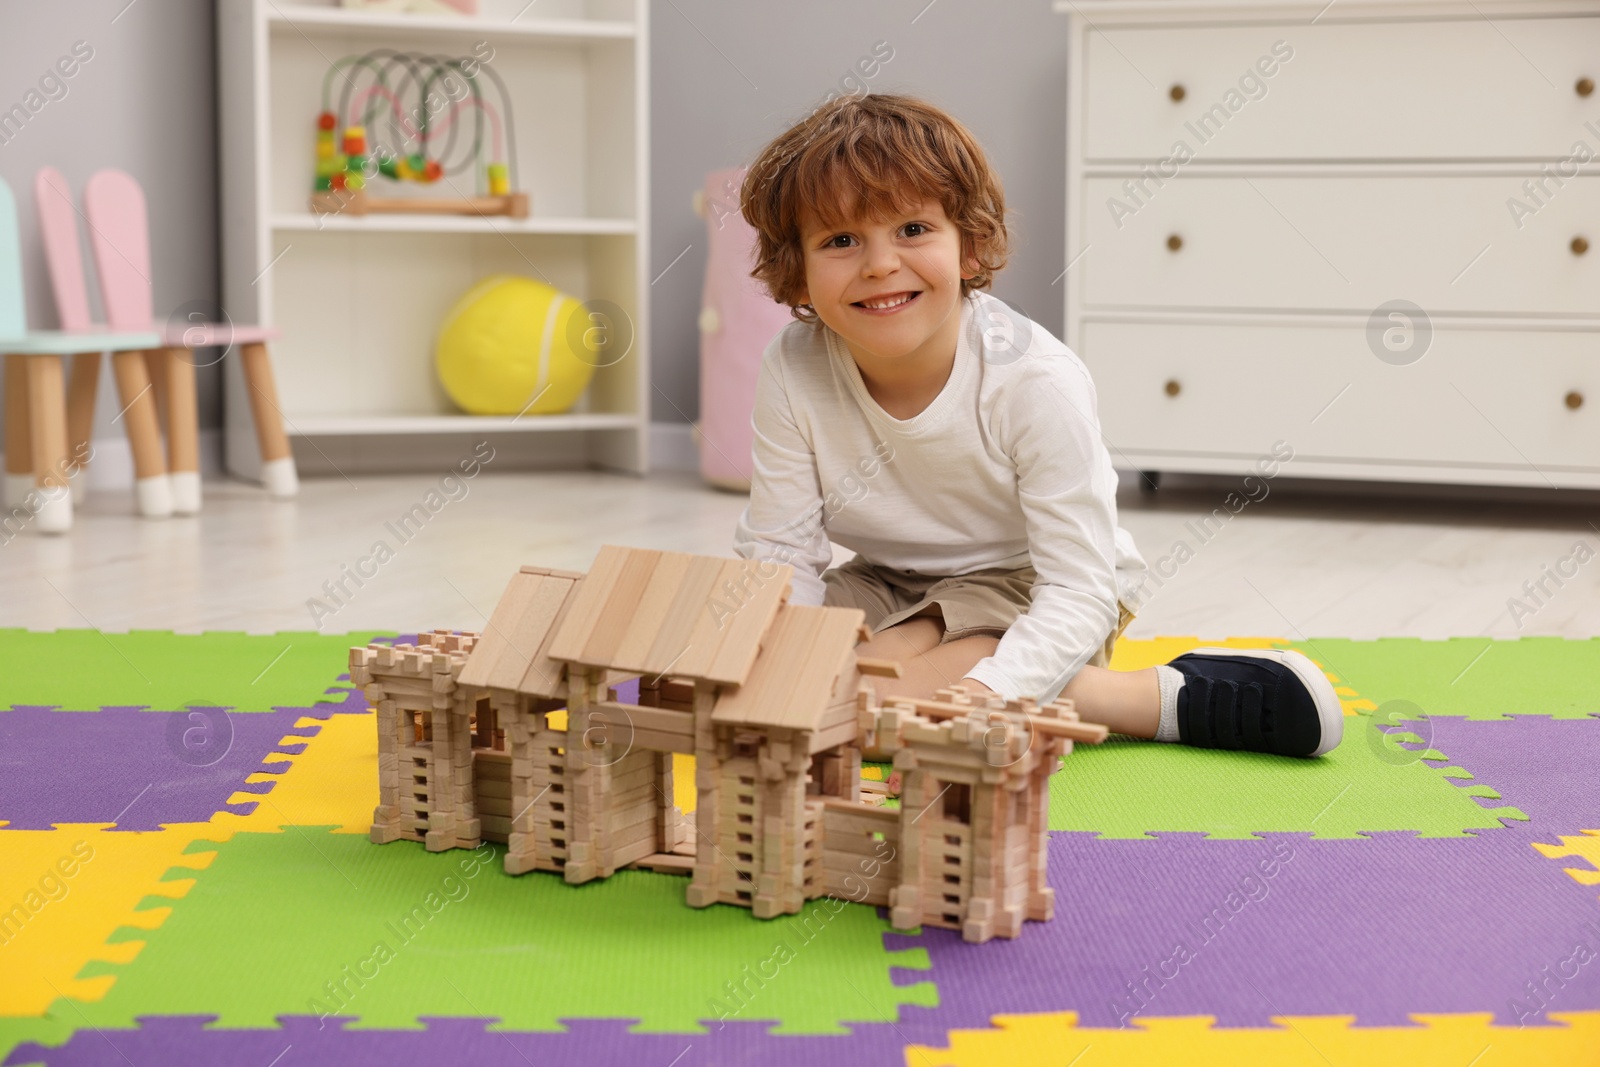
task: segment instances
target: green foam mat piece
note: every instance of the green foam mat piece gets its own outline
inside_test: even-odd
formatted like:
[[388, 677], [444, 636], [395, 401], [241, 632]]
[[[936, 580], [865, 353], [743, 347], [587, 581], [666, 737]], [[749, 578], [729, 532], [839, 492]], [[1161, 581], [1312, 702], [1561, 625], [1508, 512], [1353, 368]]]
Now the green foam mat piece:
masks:
[[[40, 1059], [12, 1059], [16, 1046], [25, 1042], [48, 1040], [56, 1044], [67, 1040], [75, 1027], [71, 1025], [56, 1025], [53, 1019], [30, 1017], [10, 1017], [0, 1016], [0, 1062], [12, 1067], [35, 1067], [44, 1063]], [[72, 1008], [63, 1009], [72, 1015]]]
[[165, 631], [103, 632], [92, 630], [35, 631], [0, 629], [0, 708], [19, 706], [52, 706], [72, 711], [114, 706], [138, 706], [171, 711], [187, 706], [217, 706], [243, 712], [267, 711], [274, 707], [305, 707], [331, 698], [325, 693], [348, 668], [348, 649], [388, 633], [323, 634], [314, 632], [286, 632], [256, 635], [222, 631], [184, 636]]
[[500, 846], [430, 854], [416, 841], [374, 845], [363, 836], [294, 827], [281, 834], [239, 833], [226, 843], [196, 842], [190, 852], [218, 851], [204, 871], [173, 870], [197, 881], [182, 899], [149, 898], [173, 912], [154, 932], [125, 928], [111, 939], [148, 941], [130, 964], [90, 963], [81, 975], [115, 974], [117, 979], [101, 1002], [51, 1007], [62, 1024], [118, 1027], [145, 1015], [218, 1014], [217, 1027], [271, 1027], [279, 1014], [335, 1014], [361, 1028], [418, 1028], [418, 1016], [499, 1017], [498, 1030], [559, 1030], [561, 1018], [637, 1018], [636, 1030], [702, 1032], [701, 1020], [774, 1020], [776, 1033], [841, 1033], [853, 1022], [895, 1021], [902, 1003], [936, 1004], [933, 984], [892, 985], [890, 967], [928, 968], [925, 949], [887, 951], [882, 943], [887, 924], [871, 906], [813, 900], [802, 914], [766, 921], [728, 904], [693, 910], [684, 903], [684, 877], [622, 870], [609, 878], [574, 887], [552, 873], [504, 874]]
[[1574, 640], [1552, 637], [1531, 637], [1512, 640], [1460, 638], [1438, 641], [1398, 638], [1363, 641], [1329, 638], [1288, 643], [1339, 676], [1340, 681], [1380, 708], [1390, 701], [1410, 701], [1428, 715], [1461, 716], [1473, 719], [1502, 719], [1514, 714], [1534, 714], [1560, 718], [1580, 718], [1600, 714], [1600, 638]]
[[1474, 831], [1502, 827], [1501, 818], [1523, 818], [1515, 809], [1487, 809], [1446, 778], [1472, 776], [1459, 768], [1441, 768], [1417, 758], [1424, 754], [1394, 745], [1364, 716], [1346, 716], [1342, 745], [1321, 758], [1306, 760], [1259, 754], [1210, 750], [1113, 737], [1101, 745], [1077, 745], [1051, 780], [1050, 829], [1097, 832], [1102, 838], [1140, 838], [1152, 832], [1203, 832], [1214, 838], [1246, 838], [1260, 832], [1308, 832], [1318, 838], [1356, 838], [1363, 832], [1410, 831], [1426, 837], [1464, 836]]

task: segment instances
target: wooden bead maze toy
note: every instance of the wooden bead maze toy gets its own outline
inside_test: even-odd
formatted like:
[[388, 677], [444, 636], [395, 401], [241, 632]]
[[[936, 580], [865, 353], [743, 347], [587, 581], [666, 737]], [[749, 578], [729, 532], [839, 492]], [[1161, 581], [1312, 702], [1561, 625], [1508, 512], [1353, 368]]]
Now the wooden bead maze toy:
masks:
[[[514, 191], [515, 144], [510, 100], [501, 78], [477, 56], [446, 57], [382, 49], [341, 58], [324, 75], [321, 110], [317, 122], [315, 174], [311, 209], [321, 214], [417, 213], [528, 217], [528, 194]], [[409, 196], [377, 195], [379, 179], [392, 183], [449, 186], [457, 195]], [[470, 193], [457, 188], [456, 178], [467, 174], [476, 188]], [[466, 118], [471, 119], [470, 136], [462, 133]], [[494, 99], [486, 99], [485, 81]]]

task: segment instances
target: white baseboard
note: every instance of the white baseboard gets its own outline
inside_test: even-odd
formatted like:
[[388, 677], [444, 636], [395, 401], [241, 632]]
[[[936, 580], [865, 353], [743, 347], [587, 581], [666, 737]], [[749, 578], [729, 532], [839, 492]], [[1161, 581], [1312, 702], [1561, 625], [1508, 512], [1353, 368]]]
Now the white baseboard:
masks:
[[650, 468], [655, 471], [678, 471], [699, 472], [700, 462], [698, 439], [693, 424], [672, 422], [651, 422], [649, 430], [649, 446]]
[[[134, 484], [134, 471], [130, 445], [124, 436], [108, 436], [94, 439], [92, 443], [93, 450], [87, 473], [87, 488], [89, 492], [130, 490]], [[199, 436], [199, 451], [202, 478], [213, 479], [224, 476], [222, 460], [222, 432], [219, 428], [201, 429]]]
[[[653, 471], [698, 472], [700, 468], [699, 446], [694, 427], [686, 423], [651, 422], [649, 432], [650, 461]], [[94, 451], [88, 470], [88, 488], [90, 492], [132, 489], [134, 481], [131, 449], [125, 437], [109, 436], [93, 440]], [[199, 441], [202, 478], [211, 479], [226, 477], [223, 461], [223, 432], [220, 428], [201, 429]]]

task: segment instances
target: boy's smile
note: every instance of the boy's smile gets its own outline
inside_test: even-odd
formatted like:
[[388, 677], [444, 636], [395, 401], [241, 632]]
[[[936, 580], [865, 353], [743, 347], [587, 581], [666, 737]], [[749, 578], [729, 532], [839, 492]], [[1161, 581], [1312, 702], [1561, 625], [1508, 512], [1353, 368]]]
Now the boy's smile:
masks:
[[811, 305], [819, 318], [845, 341], [874, 397], [887, 411], [908, 410], [914, 415], [938, 394], [952, 367], [960, 320], [961, 281], [974, 275], [961, 269], [961, 234], [937, 200], [928, 199], [880, 221], [849, 211], [844, 225], [827, 228], [810, 208], [803, 212], [800, 226], [807, 284], [800, 301]]
[[921, 294], [920, 289], [889, 294], [876, 298], [869, 298], [854, 302], [853, 306], [875, 315], [883, 315], [892, 314], [903, 309]]

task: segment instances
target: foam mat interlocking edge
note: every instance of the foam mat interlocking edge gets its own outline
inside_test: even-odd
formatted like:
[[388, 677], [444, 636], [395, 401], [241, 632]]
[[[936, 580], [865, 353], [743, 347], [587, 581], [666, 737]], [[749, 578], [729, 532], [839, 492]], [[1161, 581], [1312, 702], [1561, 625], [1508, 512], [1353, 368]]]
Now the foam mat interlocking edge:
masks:
[[1277, 1017], [1278, 1026], [1270, 1029], [1218, 1029], [1210, 1017], [1140, 1018], [1132, 1028], [1078, 1029], [1075, 1013], [994, 1016], [992, 1030], [951, 1031], [947, 1047], [910, 1046], [905, 1051], [906, 1067], [1061, 1067], [1094, 1050], [1094, 1064], [1146, 1067], [1178, 1063], [1200, 1067], [1231, 1067], [1243, 1063], [1269, 1063], [1286, 1067], [1325, 1067], [1330, 1063], [1358, 1063], [1366, 1067], [1464, 1067], [1478, 1062], [1491, 1047], [1505, 1057], [1490, 1062], [1540, 1063], [1543, 1067], [1593, 1067], [1600, 1057], [1600, 1011], [1551, 1012], [1558, 1025], [1523, 1027], [1494, 1025], [1489, 1014], [1413, 1015], [1412, 1027], [1354, 1027], [1349, 1016]]

